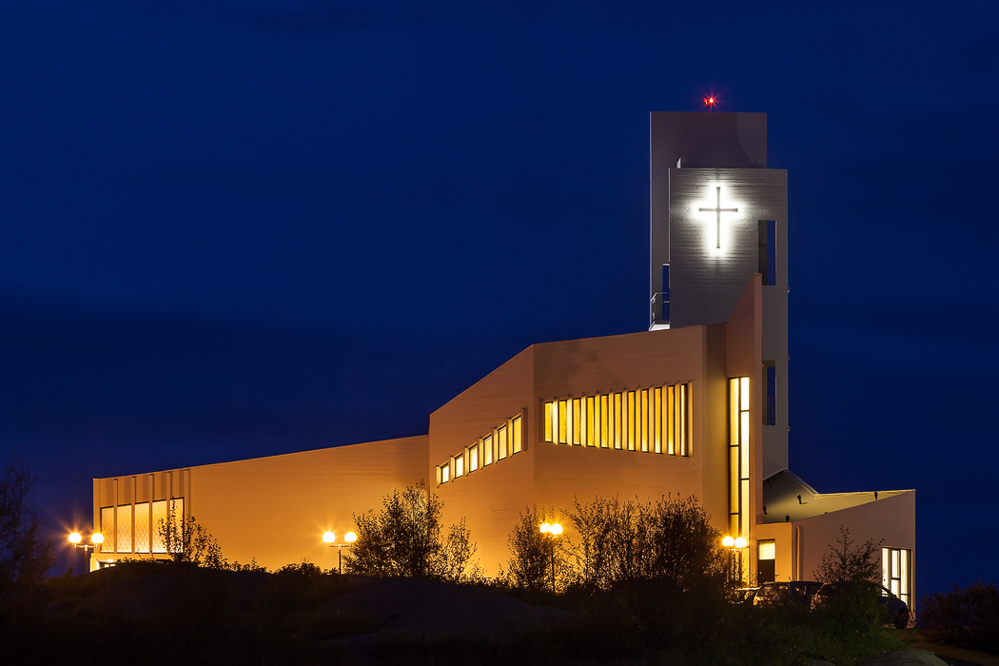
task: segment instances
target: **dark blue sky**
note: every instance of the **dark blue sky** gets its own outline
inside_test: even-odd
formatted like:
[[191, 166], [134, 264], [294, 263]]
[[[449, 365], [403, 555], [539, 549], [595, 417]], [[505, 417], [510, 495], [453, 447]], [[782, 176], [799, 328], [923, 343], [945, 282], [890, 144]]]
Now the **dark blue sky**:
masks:
[[769, 113], [769, 166], [790, 170], [792, 469], [821, 491], [918, 488], [918, 593], [999, 578], [992, 539], [999, 509], [995, 486], [996, 321], [999, 317], [994, 251], [999, 237], [993, 206], [999, 149], [994, 6], [988, 3], [813, 2], [578, 2], [194, 1], [40, 1], [0, 4], [0, 229], [0, 450], [20, 451], [39, 478], [37, 492], [55, 533], [89, 517], [90, 479], [425, 432], [429, 412], [530, 343], [643, 330], [648, 324], [648, 111], [694, 111], [709, 91], [719, 95], [721, 110]]

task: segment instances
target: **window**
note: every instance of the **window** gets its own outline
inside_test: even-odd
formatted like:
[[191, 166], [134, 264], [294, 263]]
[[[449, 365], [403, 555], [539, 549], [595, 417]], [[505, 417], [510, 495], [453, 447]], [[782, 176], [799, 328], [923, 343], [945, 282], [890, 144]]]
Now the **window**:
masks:
[[456, 479], [464, 475], [464, 454], [457, 454], [453, 459], [453, 470], [454, 478]]
[[749, 377], [729, 378], [729, 402], [730, 460], [729, 465], [730, 487], [730, 528], [732, 536], [742, 536], [749, 539], [749, 528], [750, 512], [749, 503], [750, 481], [750, 386]]
[[101, 545], [101, 553], [110, 553], [114, 552], [115, 529], [114, 520], [115, 507], [101, 507], [101, 526], [100, 531], [105, 536], [105, 540]]
[[445, 463], [439, 467], [439, 483], [441, 484], [446, 483], [450, 481], [450, 463]]
[[469, 473], [479, 469], [479, 448], [478, 444], [468, 447], [468, 459]]
[[907, 549], [884, 547], [882, 553], [883, 585], [895, 595], [905, 602], [908, 607], [912, 609], [910, 569], [911, 550]]
[[670, 322], [670, 264], [662, 264], [662, 304], [661, 311], [662, 323], [667, 324]]
[[758, 225], [758, 272], [762, 275], [762, 285], [776, 285], [775, 264], [776, 222], [772, 220], [759, 220]]
[[167, 553], [167, 546], [164, 536], [164, 527], [168, 520], [172, 521], [175, 529], [180, 529], [184, 516], [184, 502], [183, 497], [169, 500], [160, 500], [152, 502], [153, 553]]
[[492, 435], [488, 435], [482, 439], [481, 442], [483, 465], [489, 465], [493, 463], [494, 457], [494, 443]]
[[759, 540], [758, 545], [757, 570], [757, 585], [775, 581], [775, 575], [776, 547], [775, 540]]
[[136, 553], [150, 553], [150, 504], [146, 502], [135, 504], [134, 539], [134, 547]]
[[116, 518], [116, 552], [121, 553], [127, 553], [132, 552], [132, 505], [121, 505], [117, 507]]
[[774, 361], [764, 361], [764, 368], [765, 396], [764, 414], [763, 425], [776, 425], [776, 370]]

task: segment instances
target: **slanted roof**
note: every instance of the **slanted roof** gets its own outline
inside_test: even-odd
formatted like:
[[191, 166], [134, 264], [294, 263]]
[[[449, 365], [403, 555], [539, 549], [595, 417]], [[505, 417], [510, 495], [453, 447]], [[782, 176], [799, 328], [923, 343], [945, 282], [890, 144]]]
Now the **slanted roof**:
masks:
[[766, 514], [763, 519], [764, 523], [786, 522], [788, 515], [791, 521], [797, 521], [832, 512], [854, 507], [881, 499], [898, 495], [910, 491], [904, 490], [884, 490], [861, 492], [837, 493], [819, 493], [799, 477], [786, 468], [766, 478], [763, 482], [763, 504], [766, 508]]

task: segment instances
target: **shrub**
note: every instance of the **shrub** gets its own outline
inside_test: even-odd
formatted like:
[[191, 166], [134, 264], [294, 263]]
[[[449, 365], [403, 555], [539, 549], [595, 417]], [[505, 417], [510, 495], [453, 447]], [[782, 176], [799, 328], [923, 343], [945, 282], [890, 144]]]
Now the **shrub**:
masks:
[[866, 581], [881, 584], [881, 573], [878, 556], [880, 552], [882, 542], [875, 542], [871, 539], [859, 544], [851, 538], [849, 528], [840, 526], [840, 535], [836, 543], [829, 545], [830, 550], [823, 555], [820, 563], [814, 574], [816, 580], [824, 583], [854, 581]]
[[424, 484], [406, 487], [402, 494], [397, 491], [383, 499], [383, 511], [354, 516], [357, 529], [357, 541], [342, 557], [347, 573], [376, 576], [393, 576], [434, 579], [457, 582], [478, 578], [478, 567], [469, 568], [469, 563], [476, 549], [463, 519], [459, 524], [450, 526], [446, 537], [442, 536], [441, 514], [443, 503], [435, 494], [428, 492]]
[[955, 586], [952, 592], [922, 598], [921, 603], [920, 621], [922, 633], [930, 639], [958, 646], [999, 654], [999, 591], [994, 584], [978, 583], [961, 590]]
[[172, 515], [172, 510], [167, 520], [160, 520], [158, 524], [159, 533], [172, 560], [177, 563], [186, 563], [216, 569], [224, 569], [229, 568], [216, 539], [192, 516], [185, 518]]
[[653, 503], [598, 498], [589, 504], [576, 503], [570, 518], [581, 540], [574, 552], [583, 588], [605, 590], [624, 584], [651, 582], [658, 588], [687, 592], [725, 591], [725, 555], [720, 546], [718, 531], [710, 525], [708, 513], [693, 498], [677, 499], [667, 496]]

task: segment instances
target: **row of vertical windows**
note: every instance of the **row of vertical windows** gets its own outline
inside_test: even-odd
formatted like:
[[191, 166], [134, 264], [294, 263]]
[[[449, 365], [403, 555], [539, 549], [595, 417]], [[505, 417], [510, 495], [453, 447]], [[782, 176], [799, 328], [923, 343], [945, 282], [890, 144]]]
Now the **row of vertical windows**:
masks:
[[544, 441], [551, 443], [682, 456], [690, 456], [692, 449], [690, 384], [673, 385], [551, 401], [544, 405], [545, 421]]
[[503, 424], [495, 428], [490, 432], [438, 467], [438, 484], [446, 483], [523, 451], [522, 419], [519, 415], [509, 419]]
[[733, 536], [749, 537], [749, 525], [750, 515], [749, 504], [750, 482], [750, 388], [749, 377], [729, 378], [729, 412], [730, 454], [729, 474], [730, 478], [730, 529]]
[[169, 519], [179, 526], [183, 518], [184, 506], [183, 498], [121, 505], [100, 508], [101, 533], [105, 536], [105, 540], [101, 545], [101, 553], [111, 553], [166, 554], [167, 550], [161, 527]]

